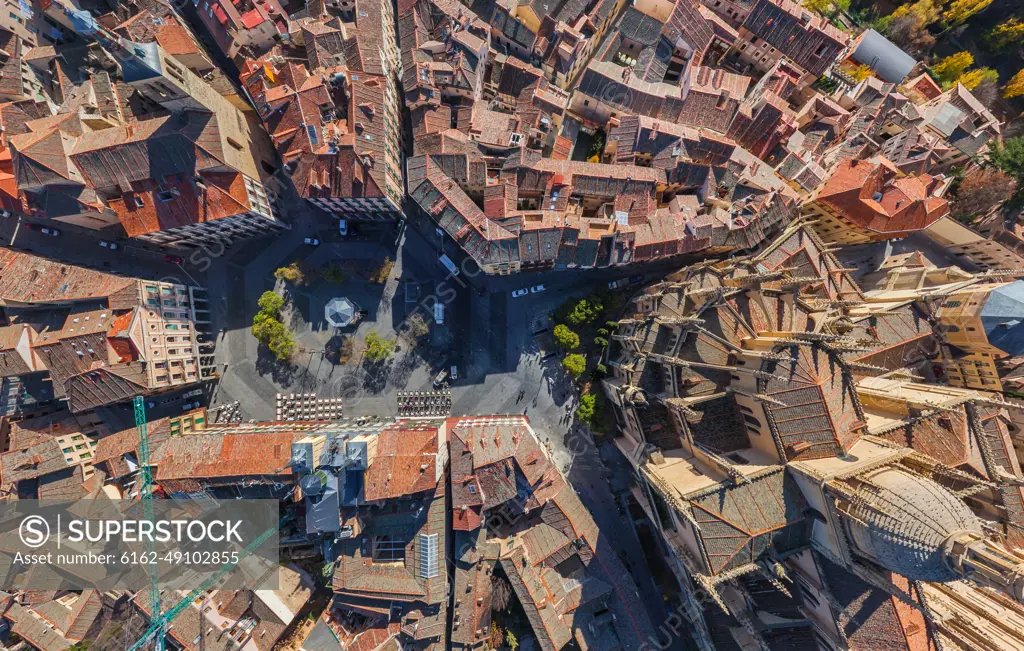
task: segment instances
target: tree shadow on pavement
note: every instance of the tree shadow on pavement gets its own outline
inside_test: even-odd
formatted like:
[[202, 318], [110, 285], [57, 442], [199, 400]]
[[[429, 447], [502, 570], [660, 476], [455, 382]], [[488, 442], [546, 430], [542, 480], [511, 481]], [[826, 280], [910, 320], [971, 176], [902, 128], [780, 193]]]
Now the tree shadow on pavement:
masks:
[[262, 376], [270, 375], [272, 381], [283, 388], [290, 388], [295, 382], [298, 375], [299, 367], [290, 361], [280, 361], [276, 357], [266, 346], [260, 345], [258, 349], [258, 354], [255, 366], [258, 373]]
[[384, 391], [394, 361], [390, 358], [382, 360], [372, 360], [365, 356], [362, 367], [365, 372], [363, 380], [363, 387], [366, 392], [371, 393], [378, 394]]
[[396, 360], [391, 369], [389, 379], [396, 388], [400, 390], [404, 389], [407, 385], [412, 374], [423, 362], [422, 358], [413, 351]]

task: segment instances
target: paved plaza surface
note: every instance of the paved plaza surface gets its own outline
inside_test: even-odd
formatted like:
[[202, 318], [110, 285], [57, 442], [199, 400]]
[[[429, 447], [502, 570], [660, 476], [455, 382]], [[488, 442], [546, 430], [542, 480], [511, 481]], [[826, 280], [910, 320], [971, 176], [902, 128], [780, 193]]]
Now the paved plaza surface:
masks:
[[[275, 235], [230, 246], [179, 252], [180, 263], [166, 252], [126, 243], [114, 253], [100, 246], [96, 233], [67, 225], [61, 234], [95, 245], [75, 247], [72, 262], [114, 273], [187, 283], [208, 288], [217, 343], [216, 361], [220, 380], [207, 387], [204, 400], [210, 408], [235, 404], [242, 420], [273, 420], [277, 393], [315, 393], [320, 397], [343, 397], [346, 417], [396, 417], [398, 391], [430, 391], [438, 371], [456, 366], [459, 378], [451, 383], [453, 415], [520, 413], [527, 416], [603, 530], [617, 532], [614, 541], [622, 559], [628, 559], [653, 622], [663, 622], [671, 605], [665, 602], [643, 560], [645, 554], [659, 556], [661, 551], [643, 549], [627, 516], [621, 490], [613, 495], [613, 486], [629, 486], [629, 467], [610, 443], [598, 441], [575, 417], [579, 395], [550, 346], [551, 313], [567, 299], [584, 296], [612, 281], [643, 273], [647, 283], [679, 267], [678, 261], [641, 268], [551, 272], [497, 277], [476, 273], [453, 242], [437, 236], [432, 224], [360, 224], [357, 236], [340, 237], [336, 218], [300, 202], [286, 203], [291, 229]], [[288, 363], [279, 362], [249, 333], [260, 295], [271, 289], [288, 298], [287, 321], [295, 336], [296, 352]], [[351, 337], [357, 352], [370, 329], [398, 344], [394, 353], [382, 363], [371, 364], [357, 354], [345, 363], [333, 363], [323, 352], [334, 336]], [[59, 242], [10, 219], [0, 221], [0, 234], [10, 246], [44, 255], [69, 255]], [[322, 279], [305, 286], [286, 284], [274, 277], [275, 270], [296, 261], [316, 270], [337, 263], [343, 270], [345, 280], [337, 285]], [[337, 330], [324, 321], [324, 306], [333, 298], [343, 296], [354, 302], [363, 315], [354, 326]], [[415, 341], [401, 334], [411, 314], [419, 313], [430, 331]], [[395, 262], [385, 284], [370, 283], [369, 276], [387, 257]], [[453, 278], [437, 259], [444, 251], [465, 271]], [[546, 290], [513, 299], [513, 290], [543, 284]], [[433, 305], [436, 300], [444, 304], [444, 325], [434, 324]], [[307, 237], [320, 239], [319, 247], [303, 243]]]

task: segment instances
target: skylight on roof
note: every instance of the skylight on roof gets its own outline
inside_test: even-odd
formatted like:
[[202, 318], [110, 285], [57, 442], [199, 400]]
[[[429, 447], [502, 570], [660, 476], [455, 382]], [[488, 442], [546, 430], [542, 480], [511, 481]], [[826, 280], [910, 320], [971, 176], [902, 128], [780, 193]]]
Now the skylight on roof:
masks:
[[419, 551], [419, 571], [421, 578], [427, 579], [436, 577], [438, 573], [438, 534], [420, 534], [418, 543]]

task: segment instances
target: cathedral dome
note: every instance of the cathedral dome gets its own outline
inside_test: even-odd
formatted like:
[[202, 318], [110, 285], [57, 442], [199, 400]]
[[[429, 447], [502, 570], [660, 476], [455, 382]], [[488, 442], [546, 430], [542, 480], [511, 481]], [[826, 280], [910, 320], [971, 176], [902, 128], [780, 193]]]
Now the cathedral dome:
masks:
[[913, 580], [936, 581], [949, 581], [960, 578], [944, 561], [943, 545], [952, 534], [965, 531], [982, 532], [981, 523], [965, 503], [948, 490], [931, 480], [900, 469], [882, 468], [860, 477], [865, 482], [858, 491], [859, 499], [848, 510], [847, 529], [857, 550], [883, 567]]

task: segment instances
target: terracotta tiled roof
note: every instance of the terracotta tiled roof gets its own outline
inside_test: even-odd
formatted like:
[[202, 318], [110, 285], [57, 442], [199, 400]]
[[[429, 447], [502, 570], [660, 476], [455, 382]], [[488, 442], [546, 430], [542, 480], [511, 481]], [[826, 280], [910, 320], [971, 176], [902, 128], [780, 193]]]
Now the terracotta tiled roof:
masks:
[[72, 266], [30, 254], [4, 248], [0, 250], [0, 299], [9, 303], [64, 303], [105, 298], [135, 289], [137, 298], [138, 280], [127, 278], [85, 268]]
[[378, 436], [377, 455], [365, 473], [364, 494], [367, 501], [397, 498], [433, 489], [437, 482], [436, 470], [438, 447], [438, 436], [436, 428], [407, 429], [397, 427], [384, 430]]
[[291, 454], [291, 444], [303, 436], [304, 432], [257, 432], [235, 433], [215, 432], [179, 436], [170, 438], [153, 453], [153, 463], [157, 466], [156, 481], [171, 479], [238, 477], [249, 475], [288, 475], [292, 472], [288, 464]]
[[839, 211], [842, 217], [857, 227], [868, 231], [880, 238], [889, 239], [926, 228], [949, 213], [948, 201], [934, 194], [940, 182], [927, 174], [913, 177], [901, 177], [893, 164], [885, 158], [880, 158], [875, 162], [854, 160], [840, 163], [818, 194], [818, 199]]
[[151, 179], [132, 182], [130, 190], [107, 202], [129, 237], [133, 237], [246, 213], [251, 209], [243, 175], [237, 172], [201, 172], [196, 175], [201, 181], [201, 186], [191, 174], [178, 174], [163, 177], [162, 185]]

